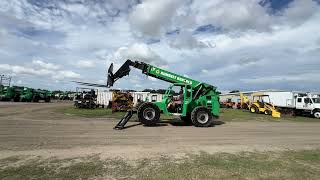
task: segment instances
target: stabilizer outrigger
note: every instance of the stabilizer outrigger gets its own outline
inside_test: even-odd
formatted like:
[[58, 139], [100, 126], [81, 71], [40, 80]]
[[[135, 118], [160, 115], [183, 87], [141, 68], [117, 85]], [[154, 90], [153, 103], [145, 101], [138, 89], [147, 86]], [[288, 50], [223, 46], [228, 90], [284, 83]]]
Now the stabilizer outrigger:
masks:
[[129, 109], [123, 117], [117, 124], [114, 128], [116, 130], [120, 130], [124, 129], [124, 127], [126, 124], [131, 118], [136, 112], [137, 114], [137, 110], [135, 109]]

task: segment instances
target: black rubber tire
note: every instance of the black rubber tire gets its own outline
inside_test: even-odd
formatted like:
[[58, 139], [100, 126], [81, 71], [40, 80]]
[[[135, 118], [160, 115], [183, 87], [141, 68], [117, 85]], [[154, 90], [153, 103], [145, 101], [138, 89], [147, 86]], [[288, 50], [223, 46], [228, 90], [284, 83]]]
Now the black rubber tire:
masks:
[[315, 118], [320, 119], [320, 115], [319, 117], [320, 111], [318, 110], [316, 110], [313, 114], [313, 115]]
[[15, 102], [19, 102], [20, 100], [20, 96], [18, 95], [16, 95], [13, 100]]
[[[157, 124], [159, 122], [160, 118], [160, 109], [155, 104], [148, 102], [141, 104], [139, 108], [137, 113], [139, 121], [143, 124], [147, 126], [153, 126]], [[151, 117], [146, 117], [146, 116], [150, 116]], [[149, 113], [148, 111], [149, 109]]]
[[45, 98], [45, 102], [47, 102], [47, 103], [51, 101], [51, 99], [52, 98], [49, 97]]
[[[193, 125], [197, 127], [208, 127], [212, 126], [213, 122], [213, 116], [209, 109], [205, 107], [201, 106], [194, 108], [191, 114], [191, 120]], [[204, 117], [207, 119], [203, 121], [200, 117], [199, 118], [200, 113], [208, 117]]]
[[36, 96], [34, 96], [32, 100], [32, 102], [39, 102], [39, 98]]
[[268, 110], [265, 110], [264, 114], [267, 115], [271, 115], [273, 113]]
[[[250, 107], [250, 112], [252, 113], [259, 113], [259, 111], [257, 107], [255, 106], [251, 106], [253, 107]], [[254, 112], [251, 110], [252, 109], [254, 109]]]

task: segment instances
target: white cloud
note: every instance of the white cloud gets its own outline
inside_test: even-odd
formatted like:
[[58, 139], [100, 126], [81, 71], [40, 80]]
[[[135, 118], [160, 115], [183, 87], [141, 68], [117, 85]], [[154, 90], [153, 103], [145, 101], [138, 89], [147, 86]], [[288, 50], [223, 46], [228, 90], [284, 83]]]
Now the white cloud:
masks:
[[136, 6], [129, 16], [129, 21], [132, 27], [144, 35], [153, 36], [160, 36], [163, 31], [164, 31], [166, 26], [170, 25], [172, 21], [172, 19], [177, 13], [177, 9], [183, 4], [183, 0], [145, 0], [140, 4]]
[[40, 68], [36, 69], [22, 66], [17, 65], [1, 64], [0, 65], [0, 70], [8, 73], [12, 73], [18, 75], [30, 75], [44, 78], [45, 76], [49, 76], [54, 79], [57, 79], [62, 80], [66, 78], [81, 78], [81, 75], [70, 70], [62, 70], [44, 69], [46, 68], [38, 69]]
[[153, 63], [157, 65], [164, 65], [168, 63], [165, 61], [157, 54], [146, 44], [140, 43], [136, 43], [129, 46], [119, 48], [112, 56], [110, 59], [112, 61], [120, 61], [122, 62], [128, 59], [146, 62], [147, 63]]
[[242, 82], [250, 84], [261, 84], [280, 83], [286, 83], [290, 82], [301, 83], [305, 83], [309, 82], [314, 83], [320, 83], [320, 78], [319, 80], [320, 74], [319, 72], [311, 72], [309, 73], [304, 73], [298, 74], [300, 73], [294, 74], [283, 75], [279, 75], [264, 77], [260, 77], [249, 79], [250, 78], [245, 79], [241, 79]]
[[74, 65], [79, 68], [93, 68], [97, 65], [96, 64], [94, 61], [88, 60], [81, 60], [77, 62], [74, 64]]
[[58, 65], [56, 65], [52, 63], [47, 63], [40, 60], [38, 60], [34, 59], [32, 62], [32, 63], [41, 67], [42, 68], [52, 70], [57, 70], [61, 67]]
[[53, 77], [53, 78], [58, 80], [62, 80], [66, 78], [77, 79], [81, 78], [81, 75], [72, 71], [66, 70], [62, 70], [64, 71], [59, 71], [51, 77]]
[[267, 14], [267, 9], [263, 7], [258, 4], [259, 0], [232, 0], [230, 1], [212, 1], [211, 0], [212, 4], [200, 9], [199, 20], [205, 24], [213, 24], [229, 30], [246, 30], [251, 29], [260, 30], [264, 30], [268, 29], [271, 22], [271, 17]]
[[[106, 76], [106, 63], [115, 62], [116, 67], [127, 59], [138, 60], [159, 66], [178, 74], [187, 74], [193, 79], [198, 79], [218, 86], [219, 89], [254, 88], [303, 88], [307, 89], [318, 88], [317, 83], [298, 83], [293, 77], [308, 77], [316, 78], [307, 74], [320, 69], [319, 57], [320, 41], [320, 14], [318, 1], [308, 0], [294, 0], [280, 10], [272, 11], [270, 4], [265, 6], [258, 5], [261, 0], [217, 0], [211, 1], [199, 0], [195, 1], [147, 0], [138, 1], [134, 0], [86, 1], [48, 1], [0, 0], [0, 8], [0, 55], [1, 59], [0, 70], [4, 73], [10, 73], [16, 77], [15, 82], [21, 78], [26, 85], [45, 87], [50, 83], [50, 88], [75, 88], [62, 79], [89, 77], [92, 82], [96, 82]], [[122, 89], [134, 88], [135, 83], [150, 88], [166, 87], [162, 81], [153, 82], [151, 78], [142, 78], [141, 73], [131, 72], [130, 78], [124, 78], [115, 85]], [[215, 28], [205, 32], [199, 31], [199, 27], [207, 27], [209, 23]], [[261, 83], [261, 77], [270, 77]], [[260, 79], [256, 81], [250, 79]]]
[[284, 22], [286, 22], [290, 23], [294, 25], [300, 25], [300, 24], [305, 22], [305, 20], [309, 18], [314, 15], [314, 14], [320, 10], [319, 6], [316, 1], [312, 0], [296, 0], [294, 1], [288, 5], [288, 8], [283, 12], [282, 17]]
[[179, 33], [173, 40], [169, 42], [172, 47], [180, 49], [190, 49], [203, 48], [210, 47], [209, 45], [199, 40], [194, 36], [193, 36], [191, 31], [183, 31]]

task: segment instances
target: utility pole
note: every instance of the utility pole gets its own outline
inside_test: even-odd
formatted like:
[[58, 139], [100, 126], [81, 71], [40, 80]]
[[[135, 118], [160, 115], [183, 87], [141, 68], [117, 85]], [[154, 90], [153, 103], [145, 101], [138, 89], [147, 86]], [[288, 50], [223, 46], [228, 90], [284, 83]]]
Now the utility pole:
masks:
[[0, 76], [0, 85], [5, 85], [6, 83], [9, 87], [10, 86], [12, 77], [11, 76], [1, 75]]

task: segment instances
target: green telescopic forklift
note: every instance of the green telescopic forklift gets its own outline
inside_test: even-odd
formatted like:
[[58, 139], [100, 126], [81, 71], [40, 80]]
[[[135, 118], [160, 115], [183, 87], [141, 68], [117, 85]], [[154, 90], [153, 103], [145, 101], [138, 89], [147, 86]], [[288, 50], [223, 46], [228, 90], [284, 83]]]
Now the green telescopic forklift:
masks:
[[[134, 114], [137, 113], [138, 118], [141, 123], [147, 126], [152, 126], [157, 124], [160, 120], [160, 113], [163, 113], [167, 115], [171, 115], [180, 116], [180, 119], [197, 127], [208, 127], [213, 125], [214, 120], [218, 118], [220, 113], [219, 94], [214, 86], [173, 73], [152, 65], [143, 62], [127, 60], [114, 74], [113, 71], [113, 62], [108, 69], [108, 74], [107, 87], [112, 87], [115, 81], [129, 74], [130, 70], [130, 66], [141, 70], [143, 74], [168, 82], [172, 84], [167, 90], [161, 102], [145, 102], [138, 107], [138, 109], [132, 109], [128, 110], [124, 117], [117, 124], [114, 129], [123, 129], [125, 125]], [[174, 97], [174, 94], [172, 90], [175, 86], [181, 89], [180, 93], [178, 97]]]
[[23, 89], [23, 87], [17, 86], [3, 86], [1, 92], [0, 97], [0, 101], [11, 101], [18, 102], [20, 100], [20, 96]]

